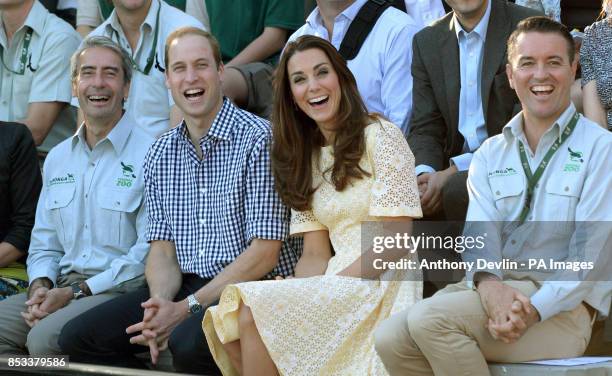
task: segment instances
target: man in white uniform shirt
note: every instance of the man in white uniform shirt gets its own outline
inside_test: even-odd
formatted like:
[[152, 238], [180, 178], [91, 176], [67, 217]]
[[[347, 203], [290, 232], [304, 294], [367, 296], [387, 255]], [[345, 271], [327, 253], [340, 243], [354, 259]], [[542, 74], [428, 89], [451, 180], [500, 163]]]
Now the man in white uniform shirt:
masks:
[[36, 0], [13, 0], [0, 2], [0, 120], [21, 122], [27, 125], [39, 150], [45, 153], [57, 144], [73, 134], [75, 126], [75, 114], [70, 105], [71, 96], [68, 60], [80, 44], [80, 37], [71, 26], [46, 10], [43, 5]]
[[509, 39], [507, 75], [524, 109], [506, 125], [501, 134], [488, 139], [475, 154], [469, 171], [468, 186], [470, 200], [467, 218], [471, 226], [486, 226], [486, 246], [465, 251], [462, 256], [465, 262], [510, 260], [527, 266], [530, 259], [564, 262], [594, 262], [591, 269], [586, 264], [580, 272], [567, 271], [562, 267], [539, 268], [537, 274], [528, 267], [481, 268], [467, 272], [467, 281], [448, 286], [433, 296], [382, 323], [376, 334], [377, 350], [391, 375], [489, 375], [487, 361], [514, 363], [542, 359], [574, 357], [583, 355], [589, 341], [594, 320], [609, 316], [612, 288], [610, 281], [612, 230], [611, 192], [612, 188], [612, 135], [577, 112], [570, 100], [570, 90], [576, 73], [577, 59], [572, 38], [566, 27], [546, 17], [531, 17], [521, 22]]
[[165, 74], [166, 65], [164, 61], [165, 42], [169, 34], [180, 27], [187, 26], [192, 26], [204, 29], [203, 25], [194, 18], [160, 0], [113, 0], [114, 9], [109, 18], [89, 34], [92, 36], [107, 36], [117, 43], [131, 55], [133, 61], [134, 73], [126, 106], [126, 110], [147, 133], [155, 137], [159, 136], [164, 132], [178, 124], [182, 118], [182, 114], [176, 106], [165, 84]]
[[[412, 102], [412, 77], [410, 73], [412, 50], [412, 39], [419, 28], [412, 18], [398, 9], [389, 6], [381, 15], [365, 40], [355, 58], [348, 61], [348, 66], [356, 79], [359, 91], [369, 111], [380, 113], [406, 132], [407, 128], [406, 119], [410, 118]], [[305, 24], [289, 38], [289, 43], [303, 35], [315, 35], [327, 40], [339, 50], [343, 40], [351, 23], [368, 0], [317, 0], [317, 6], [308, 17]]]
[[146, 134], [121, 107], [128, 94], [131, 75], [130, 57], [109, 39], [100, 37], [86, 40], [83, 45], [74, 55], [71, 62], [73, 90], [78, 97], [85, 120], [75, 135], [56, 146], [46, 158], [43, 176], [43, 189], [38, 203], [34, 228], [32, 232], [27, 267], [30, 284], [28, 292], [10, 297], [0, 303], [0, 354], [23, 354], [40, 355], [60, 353], [58, 337], [64, 324], [81, 313], [125, 292], [143, 285], [144, 261], [149, 249], [145, 236], [146, 228], [146, 214], [143, 197], [144, 183], [141, 167], [146, 153], [154, 138]]

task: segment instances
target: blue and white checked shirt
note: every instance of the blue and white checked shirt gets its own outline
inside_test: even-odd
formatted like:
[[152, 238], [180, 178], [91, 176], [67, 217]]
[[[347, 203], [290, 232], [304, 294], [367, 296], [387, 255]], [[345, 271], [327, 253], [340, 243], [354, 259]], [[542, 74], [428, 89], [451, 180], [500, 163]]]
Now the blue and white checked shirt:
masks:
[[[271, 131], [268, 122], [236, 107], [226, 98], [209, 131], [200, 141], [203, 157], [200, 161], [190, 140], [184, 122], [161, 136], [150, 149], [144, 164], [146, 201], [149, 215], [148, 241], [160, 240], [173, 241], [176, 247], [178, 262], [183, 273], [193, 273], [210, 280], [245, 250], [253, 238], [280, 240], [286, 240], [288, 236], [290, 215], [289, 211], [282, 203], [274, 188], [274, 181], [270, 166], [269, 145], [271, 141]], [[283, 243], [279, 263], [271, 275], [290, 275], [299, 257], [299, 241], [289, 240]]]

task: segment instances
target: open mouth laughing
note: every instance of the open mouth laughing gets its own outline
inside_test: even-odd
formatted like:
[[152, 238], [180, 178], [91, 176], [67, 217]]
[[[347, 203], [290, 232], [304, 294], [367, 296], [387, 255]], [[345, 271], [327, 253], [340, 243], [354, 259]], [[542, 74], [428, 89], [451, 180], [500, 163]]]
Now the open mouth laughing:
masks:
[[203, 96], [205, 92], [204, 89], [199, 88], [195, 88], [193, 89], [189, 89], [184, 91], [184, 94], [185, 98], [189, 101], [197, 101]]

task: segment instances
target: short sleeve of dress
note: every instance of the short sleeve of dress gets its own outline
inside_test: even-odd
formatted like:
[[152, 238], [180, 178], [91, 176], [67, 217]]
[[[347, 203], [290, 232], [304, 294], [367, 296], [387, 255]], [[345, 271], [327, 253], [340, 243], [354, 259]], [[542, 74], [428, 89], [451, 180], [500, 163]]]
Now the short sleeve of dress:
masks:
[[374, 182], [372, 186], [369, 216], [387, 216], [391, 217], [402, 216], [407, 216], [415, 218], [422, 218], [422, 213], [417, 186], [415, 170], [415, 159], [400, 129], [392, 123], [382, 120], [380, 122], [370, 125], [366, 130], [367, 151], [372, 165]]
[[318, 222], [312, 210], [302, 211], [297, 211], [291, 208], [290, 236], [297, 235], [312, 231], [327, 230], [325, 226]]
[[580, 60], [582, 76], [582, 87], [584, 87], [587, 83], [596, 79], [596, 75], [593, 64], [593, 57], [594, 49], [593, 51], [594, 36], [593, 27], [586, 27], [584, 38], [581, 46], [580, 53]]

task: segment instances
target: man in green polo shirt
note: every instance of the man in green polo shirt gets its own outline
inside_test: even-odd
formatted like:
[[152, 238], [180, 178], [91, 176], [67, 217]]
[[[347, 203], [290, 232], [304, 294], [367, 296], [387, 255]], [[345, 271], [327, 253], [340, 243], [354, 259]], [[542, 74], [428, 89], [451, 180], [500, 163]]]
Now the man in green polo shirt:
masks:
[[268, 117], [271, 111], [272, 97], [271, 77], [276, 61], [290, 34], [304, 23], [304, 0], [246, 0], [227, 2], [206, 0], [206, 7], [209, 15], [211, 32], [220, 42], [222, 58], [226, 68], [222, 91], [240, 107], [264, 117]]

